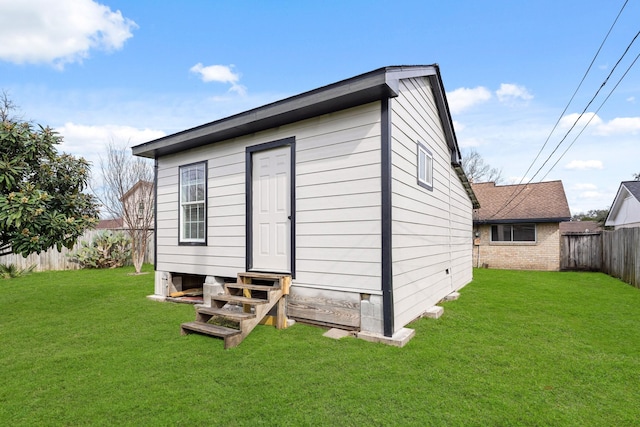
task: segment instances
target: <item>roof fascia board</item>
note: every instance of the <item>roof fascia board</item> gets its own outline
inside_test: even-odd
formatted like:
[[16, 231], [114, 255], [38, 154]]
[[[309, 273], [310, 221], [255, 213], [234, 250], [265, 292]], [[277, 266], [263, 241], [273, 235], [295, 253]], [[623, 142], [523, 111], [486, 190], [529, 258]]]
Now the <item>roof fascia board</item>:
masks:
[[[134, 155], [153, 158], [252, 133], [339, 110], [349, 108], [389, 97], [396, 97], [399, 93], [399, 80], [417, 77], [436, 78], [440, 83], [439, 72], [436, 65], [429, 66], [402, 66], [381, 68], [364, 74], [250, 110], [133, 147], [132, 151]], [[440, 99], [443, 95], [442, 89], [438, 87], [438, 106], [446, 105], [446, 101]], [[452, 138], [447, 137], [450, 147]], [[452, 127], [445, 123], [445, 129]]]
[[474, 220], [473, 223], [479, 225], [502, 224], [530, 223], [557, 223], [571, 220], [571, 217], [560, 217], [558, 218], [535, 218], [513, 219], [502, 219], [480, 220]]
[[394, 81], [387, 82], [387, 68], [382, 68], [374, 71], [269, 104], [152, 141], [133, 147], [132, 151], [134, 155], [152, 158], [171, 153], [252, 133], [334, 111], [360, 105], [387, 97], [393, 97], [398, 95], [389, 85]]
[[629, 194], [629, 192], [623, 183], [621, 183], [610, 209], [605, 222], [605, 226], [614, 226], [616, 223], [615, 219], [621, 207], [622, 203], [626, 197], [622, 195], [625, 193]]
[[[461, 166], [461, 155], [457, 141], [448, 103], [445, 95], [445, 91], [439, 70], [438, 72], [431, 76], [429, 76], [430, 81], [441, 122], [445, 134], [445, 138], [450, 149], [451, 155], [451, 163], [455, 166]], [[438, 70], [437, 66], [433, 67]]]

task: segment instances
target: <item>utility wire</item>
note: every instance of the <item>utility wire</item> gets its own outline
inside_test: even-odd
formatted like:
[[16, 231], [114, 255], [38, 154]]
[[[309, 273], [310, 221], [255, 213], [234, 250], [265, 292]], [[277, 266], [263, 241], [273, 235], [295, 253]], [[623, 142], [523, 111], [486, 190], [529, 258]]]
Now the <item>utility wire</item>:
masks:
[[[519, 196], [526, 187], [541, 171], [575, 127], [584, 114], [607, 83], [611, 76], [615, 71], [620, 63], [626, 55], [633, 44], [640, 35], [640, 31], [638, 31], [625, 50], [612, 69], [581, 113], [551, 153], [535, 173], [527, 182], [523, 187], [519, 187], [524, 179], [523, 177], [512, 193], [507, 202], [497, 211], [492, 216], [492, 218], [496, 216], [501, 212]], [[509, 212], [514, 209], [513, 208], [509, 210]], [[527, 172], [532, 168], [530, 167]]]
[[[640, 30], [633, 39], [623, 54], [596, 93], [589, 102], [587, 106], [575, 121], [571, 128], [557, 145], [552, 153], [547, 158], [543, 164], [529, 181], [524, 186], [520, 188], [518, 194], [505, 205], [505, 207], [524, 191], [526, 187], [541, 170], [557, 150], [580, 120], [589, 106], [610, 78], [612, 73], [628, 51], [631, 46], [640, 35]], [[540, 182], [548, 175], [564, 156], [573, 145], [610, 97], [640, 57], [640, 54], [638, 54], [615, 85], [578, 134], [570, 144], [551, 167], [541, 179]], [[514, 205], [505, 213], [507, 214], [521, 204], [524, 198]]]
[[599, 47], [576, 89], [562, 112], [559, 116], [557, 120], [542, 146], [524, 174], [520, 180], [519, 184], [521, 184], [536, 162], [544, 150], [551, 137], [555, 131], [561, 120], [564, 115], [573, 101], [575, 97], [585, 80], [600, 53], [602, 49], [628, 2], [628, 0], [626, 0], [604, 38]]
[[541, 182], [550, 173], [569, 150], [584, 131], [603, 106], [608, 100], [615, 90], [626, 76], [631, 69], [635, 64], [640, 57], [639, 53], [622, 76], [603, 101], [579, 133], [551, 167], [541, 179]]

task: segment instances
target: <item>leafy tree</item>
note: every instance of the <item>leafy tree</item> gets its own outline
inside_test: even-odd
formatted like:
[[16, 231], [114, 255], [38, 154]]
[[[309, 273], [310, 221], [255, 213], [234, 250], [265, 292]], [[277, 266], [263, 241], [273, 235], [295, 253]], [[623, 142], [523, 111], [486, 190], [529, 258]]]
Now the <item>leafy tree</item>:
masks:
[[610, 211], [606, 209], [593, 209], [586, 212], [587, 213], [581, 212], [573, 215], [571, 219], [573, 221], [594, 221], [598, 223], [602, 228]]
[[56, 147], [63, 139], [49, 127], [35, 126], [11, 115], [14, 106], [3, 92], [0, 101], [0, 184], [0, 255], [15, 253], [25, 256], [55, 247], [60, 251], [64, 247], [71, 248], [86, 229], [97, 223], [98, 205], [94, 196], [84, 193], [90, 174], [90, 166], [86, 160], [57, 152]]
[[485, 182], [495, 182], [497, 185], [503, 181], [501, 169], [493, 168], [485, 162], [479, 152], [472, 148], [463, 153], [462, 163], [462, 167], [470, 182], [474, 183]]

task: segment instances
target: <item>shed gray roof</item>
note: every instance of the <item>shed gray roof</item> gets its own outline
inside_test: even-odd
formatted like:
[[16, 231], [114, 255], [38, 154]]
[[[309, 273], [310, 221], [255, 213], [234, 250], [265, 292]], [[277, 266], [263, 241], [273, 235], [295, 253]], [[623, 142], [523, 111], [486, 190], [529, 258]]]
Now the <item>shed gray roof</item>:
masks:
[[631, 195], [632, 194], [639, 202], [640, 200], [640, 181], [625, 181], [620, 184], [625, 186]]
[[391, 66], [382, 68], [244, 112], [132, 147], [133, 155], [151, 158], [155, 158], [275, 127], [379, 100], [398, 96], [399, 80], [416, 77], [426, 77], [430, 79], [447, 142], [452, 152], [452, 163], [458, 166], [460, 162], [460, 154], [438, 65]]

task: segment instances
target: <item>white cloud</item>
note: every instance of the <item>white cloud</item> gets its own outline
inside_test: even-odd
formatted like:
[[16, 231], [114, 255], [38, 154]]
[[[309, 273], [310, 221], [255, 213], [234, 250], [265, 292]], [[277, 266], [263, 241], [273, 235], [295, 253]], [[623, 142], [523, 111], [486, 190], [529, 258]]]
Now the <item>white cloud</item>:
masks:
[[604, 195], [603, 193], [596, 191], [585, 191], [580, 193], [579, 197], [582, 199], [599, 199], [603, 197]]
[[477, 147], [482, 145], [482, 141], [480, 139], [471, 137], [472, 138], [462, 138], [458, 140], [459, 146], [461, 148], [473, 147]]
[[565, 165], [565, 169], [574, 170], [592, 170], [596, 169], [599, 170], [603, 169], [603, 165], [602, 161], [598, 160], [574, 160]]
[[128, 126], [109, 125], [99, 126], [88, 126], [69, 122], [60, 127], [55, 129], [63, 138], [63, 143], [57, 148], [61, 152], [66, 152], [74, 155], [83, 157], [93, 164], [92, 170], [96, 173], [99, 166], [99, 159], [102, 152], [104, 151], [106, 144], [112, 141], [118, 144], [126, 142], [129, 147], [165, 136], [164, 132], [152, 129], [139, 129]]
[[640, 117], [624, 117], [620, 118], [615, 118], [605, 123], [600, 123], [597, 128], [596, 133], [603, 136], [617, 134], [628, 134], [635, 135], [640, 132]]
[[459, 88], [447, 94], [448, 103], [452, 114], [457, 114], [477, 104], [485, 102], [492, 98], [491, 92], [484, 87], [480, 86], [475, 88]]
[[635, 99], [636, 100], [634, 96], [631, 96], [629, 97], [625, 100], [631, 103], [635, 103]]
[[577, 183], [570, 188], [573, 190], [579, 191], [588, 190], [597, 190], [597, 186], [593, 184], [587, 183]]
[[523, 86], [518, 85], [514, 84], [503, 83], [500, 87], [496, 92], [498, 99], [502, 103], [511, 104], [515, 102], [522, 101], [528, 101], [533, 99], [533, 95]]
[[594, 113], [590, 112], [586, 112], [581, 116], [577, 113], [573, 113], [562, 117], [559, 124], [559, 127], [566, 130], [570, 129], [577, 120], [576, 128], [579, 132], [584, 126], [591, 125], [598, 125], [602, 124], [602, 119]]
[[231, 84], [230, 91], [236, 92], [240, 95], [246, 95], [246, 88], [238, 83], [241, 75], [232, 71], [233, 66], [215, 65], [205, 66], [201, 63], [199, 63], [190, 68], [190, 71], [196, 74], [199, 74], [203, 82], [218, 82]]
[[92, 49], [108, 51], [121, 49], [124, 42], [132, 36], [132, 32], [137, 26], [135, 22], [123, 16], [120, 11], [113, 11], [108, 7], [90, 0], [28, 0], [12, 1], [0, 1], [0, 60], [16, 63], [49, 63], [61, 69], [68, 63], [79, 62], [88, 57]]

